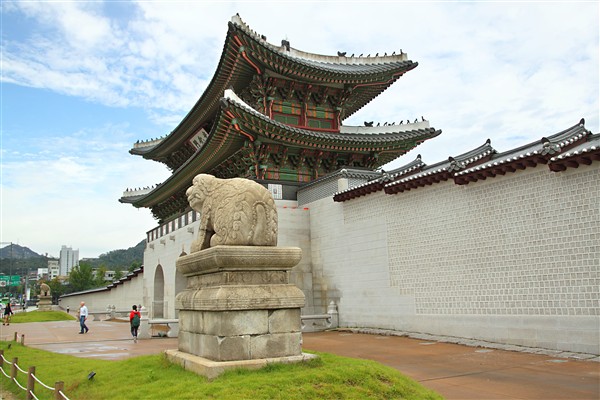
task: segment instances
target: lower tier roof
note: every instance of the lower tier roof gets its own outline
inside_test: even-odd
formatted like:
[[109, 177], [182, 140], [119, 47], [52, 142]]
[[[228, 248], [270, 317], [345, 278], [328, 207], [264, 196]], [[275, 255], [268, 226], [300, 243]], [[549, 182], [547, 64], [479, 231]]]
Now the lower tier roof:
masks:
[[381, 127], [356, 127], [352, 129], [343, 129], [339, 132], [303, 129], [280, 123], [258, 112], [243, 102], [229, 89], [221, 100], [220, 109], [212, 129], [202, 147], [164, 182], [146, 190], [126, 191], [120, 201], [139, 207], [149, 207], [156, 218], [162, 221], [177, 213], [184, 212], [188, 206], [184, 191], [191, 185], [193, 177], [200, 173], [207, 173], [222, 178], [244, 177], [252, 179], [265, 179], [285, 181], [309, 182], [342, 167], [356, 167], [375, 169], [399, 157], [424, 141], [439, 135], [441, 131], [429, 127], [427, 123], [410, 124]]

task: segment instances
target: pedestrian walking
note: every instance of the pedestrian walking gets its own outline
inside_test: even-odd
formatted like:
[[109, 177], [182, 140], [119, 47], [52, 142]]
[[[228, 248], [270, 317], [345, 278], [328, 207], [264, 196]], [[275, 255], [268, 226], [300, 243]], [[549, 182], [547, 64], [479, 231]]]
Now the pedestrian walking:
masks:
[[79, 334], [83, 334], [88, 332], [89, 328], [86, 326], [85, 321], [87, 320], [88, 314], [88, 310], [86, 306], [85, 307], [85, 302], [82, 301], [80, 304], [79, 314], [80, 326], [80, 330]]
[[10, 302], [8, 302], [5, 307], [4, 312], [3, 326], [4, 325], [9, 325], [10, 323], [10, 318], [13, 313]]
[[141, 315], [136, 305], [133, 305], [129, 316], [131, 333], [133, 337], [134, 341], [134, 343], [137, 343], [138, 329], [140, 325]]

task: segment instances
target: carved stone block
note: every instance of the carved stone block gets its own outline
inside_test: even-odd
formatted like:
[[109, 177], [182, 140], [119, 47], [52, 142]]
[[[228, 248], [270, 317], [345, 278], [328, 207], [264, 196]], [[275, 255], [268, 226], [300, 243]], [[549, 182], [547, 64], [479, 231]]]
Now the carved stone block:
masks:
[[295, 333], [280, 333], [263, 335], [252, 337], [251, 355], [252, 359], [293, 356], [299, 355], [302, 353], [300, 344], [301, 340], [301, 332]]
[[269, 326], [268, 331], [271, 333], [293, 333], [301, 331], [301, 312], [299, 308], [293, 309], [283, 309], [271, 311], [268, 318], [268, 324]]
[[235, 311], [213, 312], [204, 312], [204, 323], [201, 333], [223, 337], [227, 336], [246, 335], [258, 335], [265, 334], [269, 332], [268, 310], [250, 310], [248, 311]]

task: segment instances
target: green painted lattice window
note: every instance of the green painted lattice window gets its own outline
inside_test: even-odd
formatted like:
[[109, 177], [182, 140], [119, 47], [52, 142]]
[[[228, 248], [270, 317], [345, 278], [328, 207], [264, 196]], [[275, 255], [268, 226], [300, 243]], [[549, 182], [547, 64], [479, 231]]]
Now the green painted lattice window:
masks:
[[334, 113], [330, 110], [323, 107], [315, 106], [309, 106], [306, 114], [308, 118], [326, 119], [333, 120], [334, 118]]
[[298, 116], [274, 113], [272, 118], [276, 121], [286, 124], [291, 125], [299, 125], [300, 121]]
[[308, 126], [313, 128], [328, 129], [332, 129], [333, 127], [333, 121], [329, 120], [312, 119], [308, 119]]
[[273, 120], [289, 125], [300, 125], [301, 106], [300, 104], [288, 101], [276, 101], [273, 105], [272, 109], [273, 113]]
[[306, 113], [307, 119], [307, 125], [313, 128], [328, 129], [332, 129], [334, 125], [333, 120], [334, 122], [335, 115], [331, 109], [327, 109], [323, 107], [317, 106], [309, 106]]
[[284, 114], [299, 115], [301, 114], [301, 106], [300, 104], [288, 101], [275, 101], [272, 108], [273, 112]]

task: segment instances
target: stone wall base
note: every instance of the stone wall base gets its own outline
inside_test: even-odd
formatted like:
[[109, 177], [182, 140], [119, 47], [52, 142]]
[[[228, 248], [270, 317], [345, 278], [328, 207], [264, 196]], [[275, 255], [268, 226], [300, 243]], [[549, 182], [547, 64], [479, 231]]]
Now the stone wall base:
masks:
[[259, 369], [264, 367], [270, 363], [290, 363], [305, 362], [319, 357], [313, 354], [302, 353], [296, 356], [257, 359], [249, 360], [225, 361], [214, 361], [198, 356], [177, 350], [165, 350], [166, 357], [169, 361], [182, 367], [187, 370], [206, 377], [209, 379], [214, 379], [225, 371], [238, 368], [253, 369]]

